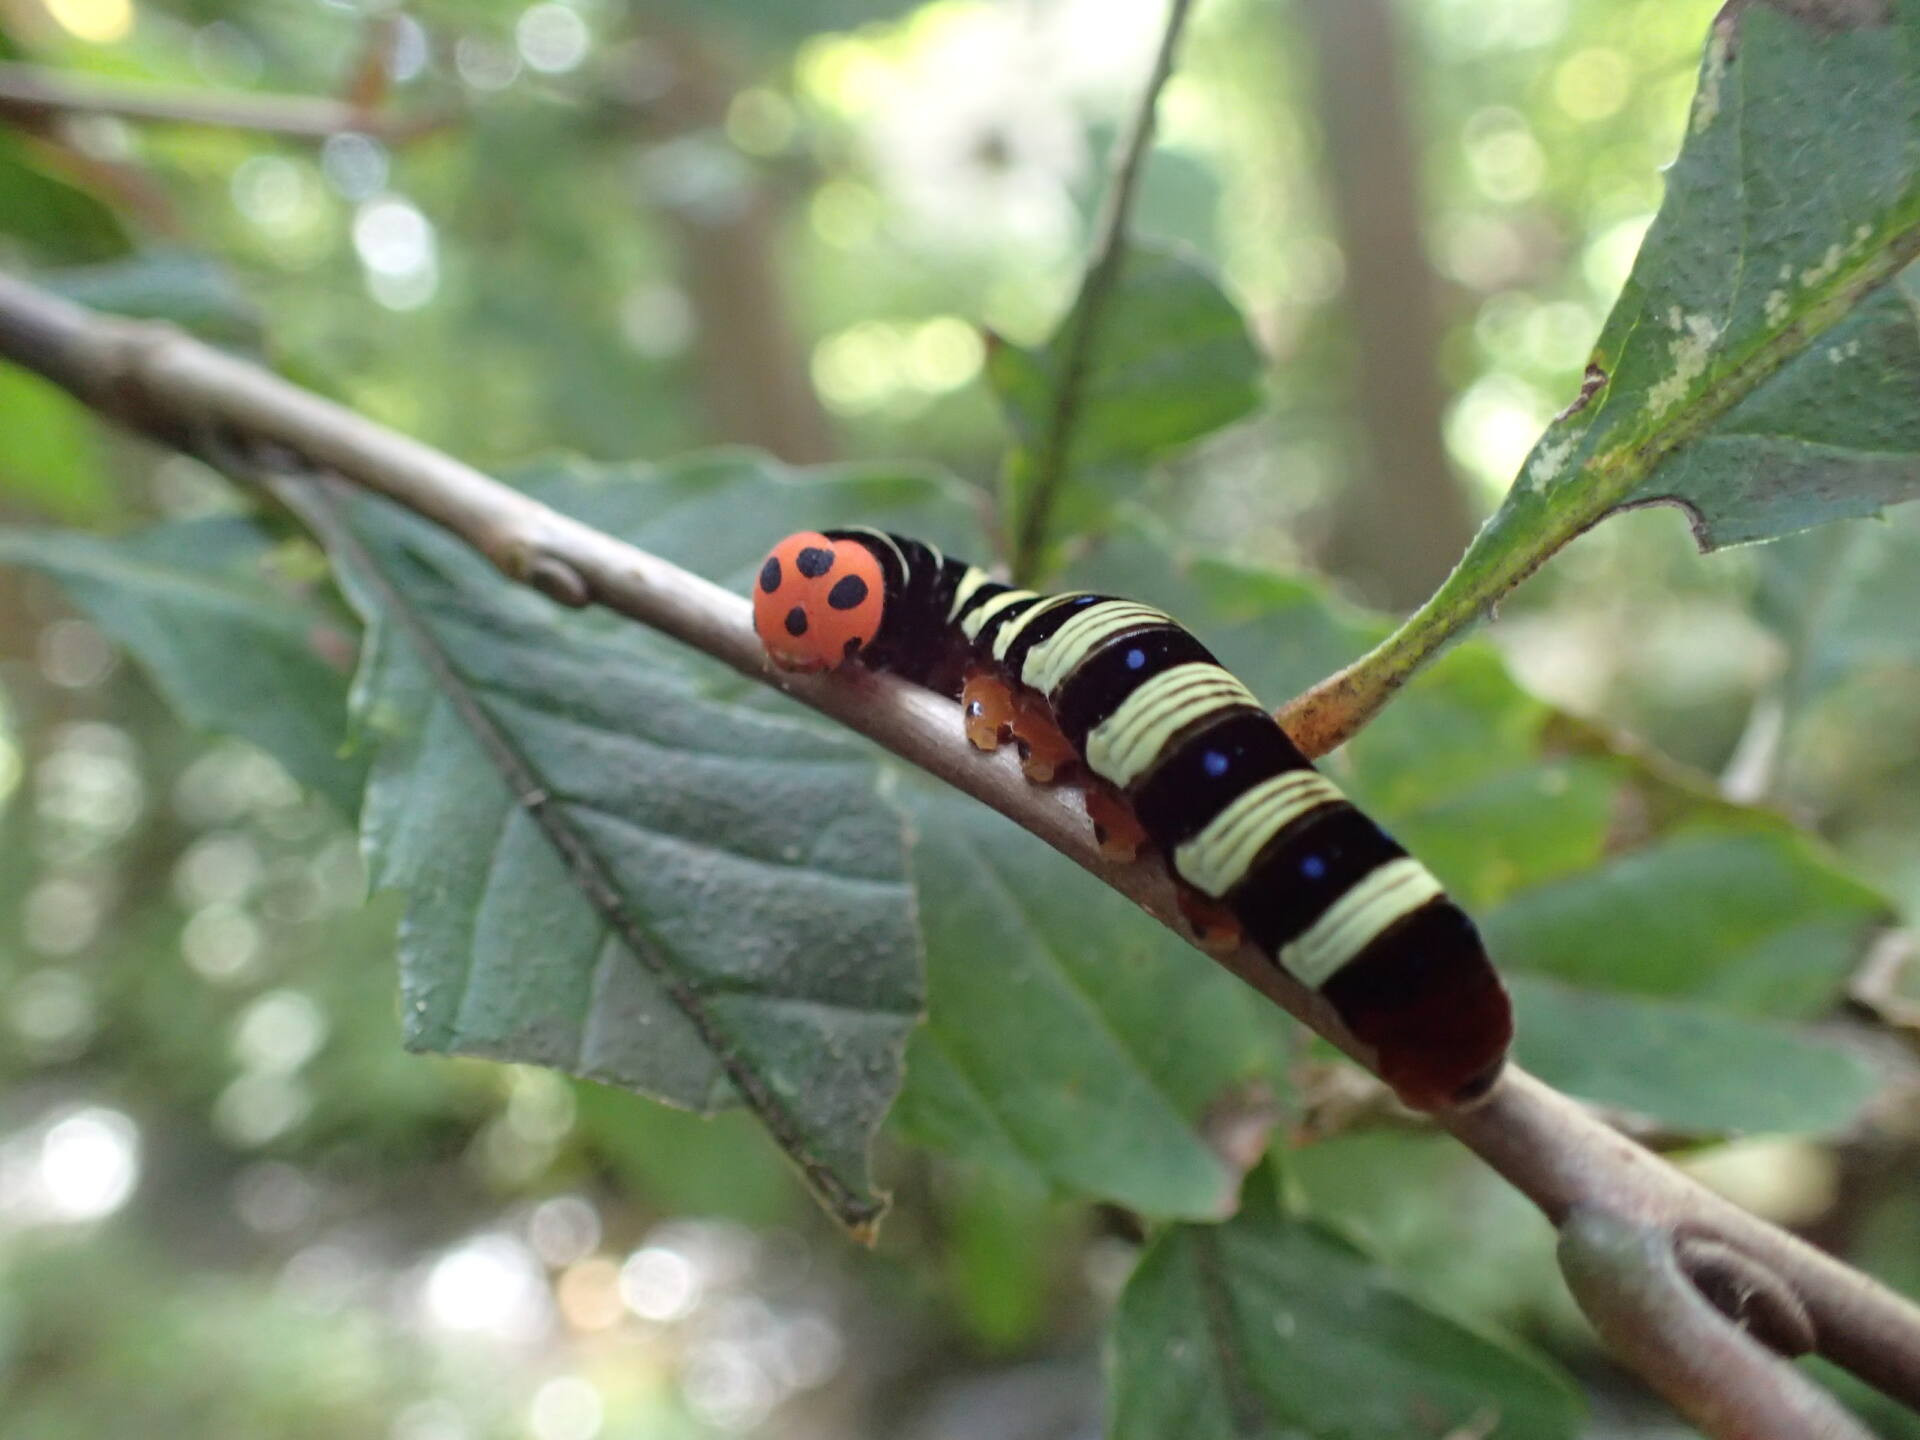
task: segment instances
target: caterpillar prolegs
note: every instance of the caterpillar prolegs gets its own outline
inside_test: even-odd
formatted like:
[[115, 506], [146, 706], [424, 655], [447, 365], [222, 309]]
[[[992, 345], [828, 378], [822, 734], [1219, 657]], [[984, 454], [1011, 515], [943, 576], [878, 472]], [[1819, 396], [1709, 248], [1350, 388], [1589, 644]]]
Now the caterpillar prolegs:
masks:
[[1317, 772], [1252, 694], [1194, 636], [1161, 611], [1134, 602], [1084, 591], [1045, 595], [1010, 587], [920, 541], [861, 527], [790, 535], [769, 553], [754, 588], [754, 624], [773, 661], [786, 669], [825, 670], [853, 659], [962, 699], [968, 737], [984, 749], [1010, 738], [1019, 743], [1029, 778], [1043, 781], [1077, 764], [1088, 773], [1088, 811], [1105, 843], [1125, 854], [1150, 841], [1174, 872], [1187, 915], [1204, 943], [1229, 946], [1247, 938], [1302, 984], [1318, 990], [1404, 1101], [1423, 1110], [1465, 1103], [1486, 1093], [1500, 1072], [1513, 1029], [1509, 1001], [1473, 925], [1433, 877]]

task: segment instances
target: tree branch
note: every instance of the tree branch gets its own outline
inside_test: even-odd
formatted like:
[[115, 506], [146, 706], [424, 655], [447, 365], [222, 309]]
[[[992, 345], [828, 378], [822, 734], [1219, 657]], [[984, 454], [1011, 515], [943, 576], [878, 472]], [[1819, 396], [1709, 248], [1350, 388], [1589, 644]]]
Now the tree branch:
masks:
[[1075, 302], [1065, 319], [1058, 387], [1037, 459], [1034, 482], [1025, 513], [1020, 518], [1010, 566], [1016, 584], [1034, 580], [1045, 550], [1053, 502], [1066, 477], [1071, 442], [1079, 419], [1087, 375], [1100, 322], [1118, 281], [1127, 246], [1128, 222], [1140, 176], [1153, 139], [1158, 99], [1169, 75], [1193, 0], [1172, 0], [1156, 59], [1138, 106], [1130, 137], [1118, 151], [1098, 230], [1099, 239]]
[[1563, 1226], [1559, 1248], [1564, 1275], [1583, 1309], [1613, 1350], [1675, 1400], [1683, 1415], [1712, 1435], [1739, 1435], [1745, 1440], [1799, 1440], [1807, 1435], [1829, 1440], [1871, 1440], [1870, 1433], [1827, 1393], [1713, 1306], [1677, 1260], [1670, 1233], [1602, 1212], [1577, 1211]]
[[[483, 552], [507, 575], [569, 605], [599, 604], [675, 637], [867, 736], [1023, 826], [1184, 936], [1170, 881], [1158, 863], [1118, 865], [1101, 857], [1080, 808], [1062, 791], [1027, 783], [1010, 751], [984, 756], [966, 742], [951, 701], [882, 673], [856, 688], [835, 677], [772, 671], [750, 626], [748, 600], [568, 518], [441, 453], [168, 328], [103, 317], [0, 276], [0, 356], [24, 365], [137, 430], [183, 448], [212, 433], [246, 446], [276, 445], [433, 520]], [[1883, 1286], [1706, 1190], [1536, 1078], [1512, 1066], [1486, 1102], [1436, 1119], [1532, 1200], [1568, 1239], [1569, 1279], [1603, 1331], [1667, 1398], [1718, 1436], [1847, 1436], [1809, 1412], [1758, 1432], [1729, 1419], [1739, 1386], [1758, 1375], [1781, 1387], [1783, 1363], [1746, 1341], [1736, 1371], [1659, 1365], [1613, 1322], [1623, 1305], [1680, 1339], [1705, 1334], [1691, 1296], [1704, 1294], [1777, 1343], [1790, 1335], [1894, 1397], [1920, 1408], [1920, 1310]], [[1364, 1063], [1366, 1056], [1315, 994], [1295, 984], [1256, 949], [1246, 946], [1218, 963]], [[1664, 1267], [1695, 1282], [1681, 1293]], [[1620, 1233], [1634, 1237], [1630, 1247], [1601, 1242]]]
[[403, 115], [342, 101], [313, 97], [259, 94], [220, 94], [84, 79], [29, 65], [0, 62], [0, 121], [36, 126], [69, 114], [97, 114], [137, 121], [170, 123], [275, 134], [304, 139], [323, 139], [347, 131], [363, 133], [394, 144], [403, 144], [454, 124], [459, 116], [446, 109]]

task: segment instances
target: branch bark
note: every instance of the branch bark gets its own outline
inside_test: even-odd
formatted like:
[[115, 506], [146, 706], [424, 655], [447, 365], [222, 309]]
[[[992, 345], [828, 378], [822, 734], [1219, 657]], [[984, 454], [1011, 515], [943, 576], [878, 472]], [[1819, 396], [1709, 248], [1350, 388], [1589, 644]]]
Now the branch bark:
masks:
[[[1184, 936], [1170, 882], [1157, 863], [1116, 864], [1101, 857], [1081, 811], [1064, 793], [1026, 783], [1009, 751], [986, 757], [967, 744], [950, 701], [881, 673], [857, 688], [828, 676], [771, 671], [751, 627], [748, 600], [566, 517], [433, 449], [168, 328], [101, 317], [16, 281], [0, 276], [0, 357], [31, 368], [102, 412], [168, 444], [191, 449], [215, 434], [243, 447], [279, 447], [433, 520], [475, 547], [510, 577], [573, 607], [596, 603], [670, 635], [864, 734], [1020, 824]], [[1603, 1332], [1620, 1344], [1619, 1314], [1672, 1335], [1732, 1344], [1730, 1321], [1711, 1332], [1693, 1302], [1703, 1295], [1725, 1304], [1760, 1335], [1803, 1334], [1806, 1345], [1898, 1399], [1920, 1408], [1920, 1310], [1880, 1284], [1711, 1193], [1516, 1065], [1478, 1107], [1435, 1118], [1533, 1201], [1571, 1240], [1570, 1278]], [[1814, 1414], [1756, 1432], [1728, 1418], [1743, 1376], [1765, 1375], [1782, 1386], [1785, 1363], [1748, 1342], [1738, 1371], [1659, 1365], [1630, 1337], [1624, 1358], [1715, 1436], [1845, 1437]], [[1362, 1062], [1367, 1058], [1316, 996], [1295, 984], [1249, 946], [1218, 963]], [[1639, 1238], [1609, 1262], [1594, 1227]], [[1737, 1299], [1765, 1292], [1767, 1324]], [[1782, 1314], [1803, 1317], [1801, 1329], [1777, 1321]], [[1666, 1268], [1693, 1281], [1681, 1292]]]
[[34, 128], [69, 114], [106, 115], [128, 120], [250, 131], [307, 139], [324, 139], [347, 130], [367, 134], [394, 144], [403, 144], [454, 124], [459, 116], [444, 109], [407, 115], [325, 98], [266, 94], [223, 94], [81, 79], [34, 66], [0, 62], [0, 119]]

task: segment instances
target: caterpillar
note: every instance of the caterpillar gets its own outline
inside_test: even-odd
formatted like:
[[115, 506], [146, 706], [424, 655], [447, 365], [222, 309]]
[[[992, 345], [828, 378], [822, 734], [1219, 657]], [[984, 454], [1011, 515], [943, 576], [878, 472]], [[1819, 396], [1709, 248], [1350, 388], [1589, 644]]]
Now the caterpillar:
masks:
[[1185, 915], [1207, 948], [1231, 949], [1247, 938], [1302, 984], [1318, 992], [1406, 1104], [1431, 1111], [1484, 1097], [1501, 1072], [1512, 1033], [1510, 1002], [1471, 920], [1446, 897], [1438, 881], [1320, 775], [1261, 704], [1192, 634], [1159, 609], [1087, 591], [1045, 595], [1009, 586], [923, 542], [862, 526], [789, 535], [766, 556], [753, 590], [755, 628], [774, 665], [791, 670], [827, 670], [854, 660], [959, 698], [969, 739], [983, 750], [1015, 741], [1028, 777], [1041, 783], [1083, 769], [1088, 814], [1107, 853], [1130, 859], [1151, 844], [1172, 869]]

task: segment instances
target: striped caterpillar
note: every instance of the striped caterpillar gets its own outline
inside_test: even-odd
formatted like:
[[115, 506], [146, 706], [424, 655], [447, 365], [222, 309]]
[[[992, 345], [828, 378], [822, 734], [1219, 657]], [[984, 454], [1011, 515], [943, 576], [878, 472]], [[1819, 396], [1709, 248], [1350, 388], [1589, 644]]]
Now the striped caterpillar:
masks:
[[797, 670], [830, 669], [853, 659], [961, 699], [968, 738], [982, 750], [1016, 742], [1028, 777], [1042, 783], [1080, 767], [1095, 833], [1108, 854], [1130, 859], [1151, 844], [1170, 865], [1186, 916], [1204, 947], [1229, 950], [1249, 939], [1299, 982], [1318, 991], [1404, 1101], [1423, 1110], [1467, 1103], [1487, 1093], [1500, 1073], [1512, 1032], [1510, 1004], [1470, 919], [1445, 896], [1438, 882], [1316, 771], [1257, 700], [1195, 637], [1160, 610], [1085, 591], [1046, 595], [1010, 587], [922, 542], [864, 527], [794, 534], [773, 547], [753, 592], [755, 628], [775, 665]]

